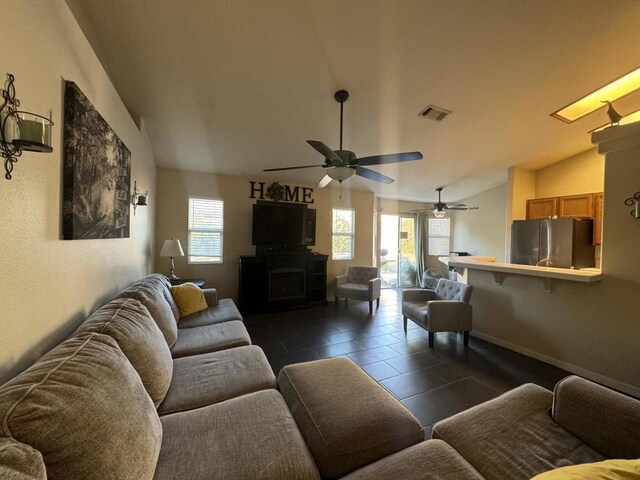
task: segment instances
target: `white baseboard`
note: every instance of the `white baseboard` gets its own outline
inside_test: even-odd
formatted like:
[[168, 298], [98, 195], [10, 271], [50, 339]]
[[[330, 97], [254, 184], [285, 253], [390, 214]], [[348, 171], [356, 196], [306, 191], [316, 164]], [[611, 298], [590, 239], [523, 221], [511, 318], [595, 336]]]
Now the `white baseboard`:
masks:
[[626, 393], [640, 399], [640, 388], [628, 384], [574, 365], [509, 342], [503, 340], [477, 331], [471, 331], [469, 335], [506, 348], [536, 359], [552, 365], [580, 376], [622, 392]]

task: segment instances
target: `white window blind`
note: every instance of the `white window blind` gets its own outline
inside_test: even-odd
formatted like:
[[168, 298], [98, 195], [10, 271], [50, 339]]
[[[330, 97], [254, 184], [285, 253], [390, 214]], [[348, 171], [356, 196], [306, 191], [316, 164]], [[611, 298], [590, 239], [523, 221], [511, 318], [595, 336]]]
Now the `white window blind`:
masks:
[[332, 234], [332, 259], [337, 260], [350, 260], [354, 259], [355, 241], [355, 211], [351, 209], [333, 209]]
[[429, 229], [428, 255], [449, 256], [450, 244], [450, 218], [428, 218]]
[[224, 202], [220, 200], [204, 198], [198, 198], [190, 197], [188, 209], [188, 249], [189, 263], [221, 263], [223, 256], [223, 220]]

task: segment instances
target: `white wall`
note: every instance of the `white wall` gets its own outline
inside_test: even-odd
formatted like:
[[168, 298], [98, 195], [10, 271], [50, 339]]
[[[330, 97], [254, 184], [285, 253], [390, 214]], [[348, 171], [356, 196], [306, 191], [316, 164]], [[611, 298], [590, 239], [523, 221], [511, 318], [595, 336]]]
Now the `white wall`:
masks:
[[[5, 6], [5, 26], [0, 31], [2, 54], [0, 58], [0, 75], [14, 73], [17, 96], [24, 107], [41, 106], [51, 108], [53, 113], [53, 154], [24, 153], [15, 167], [11, 182], [0, 177], [0, 202], [3, 220], [0, 224], [5, 285], [0, 291], [0, 383], [31, 364], [37, 358], [71, 333], [84, 318], [127, 284], [150, 271], [154, 240], [155, 163], [147, 137], [137, 129], [65, 3], [61, 0], [11, 2]], [[63, 94], [63, 80], [75, 82], [131, 151], [131, 177], [141, 188], [150, 190], [150, 207], [138, 208], [135, 218], [131, 216], [131, 237], [127, 239], [61, 241]]]
[[[251, 245], [252, 207], [256, 200], [250, 198], [250, 181], [261, 181], [260, 177], [225, 176], [158, 168], [158, 186], [156, 243], [160, 246], [164, 240], [172, 237], [180, 239], [185, 251], [187, 247], [187, 216], [189, 195], [224, 199], [224, 256], [222, 264], [188, 264], [187, 256], [175, 258], [176, 274], [184, 278], [201, 278], [206, 280], [207, 286], [217, 288], [221, 297], [231, 297], [237, 301], [238, 289], [239, 255], [255, 255], [255, 247]], [[314, 189], [313, 194], [314, 203], [308, 207], [316, 209], [316, 245], [312, 247], [312, 251], [329, 255], [327, 270], [329, 283], [337, 275], [344, 273], [349, 265], [371, 265], [373, 256], [373, 231], [374, 193], [352, 190], [344, 185], [342, 189], [334, 188]], [[356, 210], [355, 240], [355, 259], [351, 261], [331, 261], [332, 208], [352, 208]], [[155, 257], [156, 271], [168, 273], [169, 258]], [[266, 181], [266, 187], [272, 182]]]
[[471, 207], [479, 207], [479, 210], [455, 211], [450, 211], [452, 231], [451, 246], [451, 251], [466, 251], [474, 255], [495, 257], [500, 262], [504, 261], [505, 245], [505, 231], [506, 201], [507, 187], [506, 183], [460, 201]]

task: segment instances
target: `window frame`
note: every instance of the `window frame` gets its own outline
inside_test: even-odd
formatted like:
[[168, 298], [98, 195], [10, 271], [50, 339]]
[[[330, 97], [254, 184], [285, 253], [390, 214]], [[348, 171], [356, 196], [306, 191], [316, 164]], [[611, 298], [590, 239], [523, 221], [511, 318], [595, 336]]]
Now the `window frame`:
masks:
[[[355, 240], [356, 220], [355, 218], [356, 214], [356, 210], [352, 208], [332, 208], [331, 237], [332, 241], [331, 252], [331, 256], [333, 261], [351, 261], [355, 259]], [[350, 233], [342, 232], [336, 232], [334, 229], [335, 223], [335, 219], [336, 211], [348, 211], [352, 212], [351, 231]], [[334, 236], [345, 237], [351, 237], [351, 246], [350, 257], [346, 258], [341, 258], [343, 257], [336, 258], [333, 246], [334, 244]]]
[[[433, 256], [449, 256], [450, 252], [451, 244], [451, 217], [446, 217], [442, 218], [428, 217], [428, 233], [427, 237], [428, 243], [428, 255]], [[431, 238], [437, 239], [435, 238], [441, 239], [446, 238], [448, 246], [446, 253], [432, 253], [430, 248]], [[438, 234], [432, 235], [431, 230], [431, 224], [440, 221], [446, 221], [448, 225], [448, 235], [444, 235]]]
[[[224, 199], [216, 197], [210, 197], [191, 195], [188, 198], [187, 213], [187, 260], [188, 264], [222, 264], [224, 260], [224, 214], [225, 208], [224, 203]], [[191, 200], [201, 200], [221, 202], [222, 208], [221, 207], [222, 213], [222, 227], [218, 230], [190, 228], [189, 226], [189, 222], [191, 215]], [[191, 232], [220, 232], [220, 253], [219, 260], [192, 260], [192, 255], [190, 254], [191, 238]]]

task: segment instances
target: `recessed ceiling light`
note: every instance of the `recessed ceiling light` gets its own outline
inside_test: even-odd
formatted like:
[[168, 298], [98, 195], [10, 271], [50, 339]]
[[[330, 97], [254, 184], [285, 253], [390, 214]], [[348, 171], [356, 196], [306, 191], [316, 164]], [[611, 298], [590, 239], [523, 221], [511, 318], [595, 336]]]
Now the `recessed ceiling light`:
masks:
[[[640, 121], [640, 110], [637, 110], [625, 116], [620, 120], [619, 125], [623, 125], [635, 122]], [[606, 123], [589, 131], [588, 133], [596, 132], [604, 129], [610, 126], [610, 123]]]
[[607, 100], [612, 102], [640, 88], [640, 67], [585, 96], [550, 115], [567, 123], [571, 123], [606, 105], [600, 102]]

